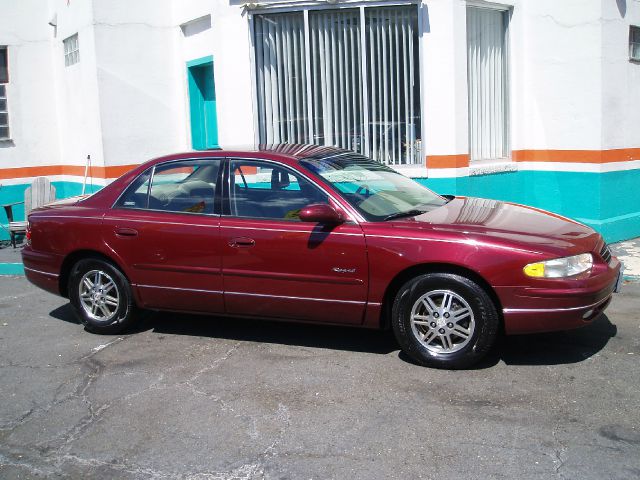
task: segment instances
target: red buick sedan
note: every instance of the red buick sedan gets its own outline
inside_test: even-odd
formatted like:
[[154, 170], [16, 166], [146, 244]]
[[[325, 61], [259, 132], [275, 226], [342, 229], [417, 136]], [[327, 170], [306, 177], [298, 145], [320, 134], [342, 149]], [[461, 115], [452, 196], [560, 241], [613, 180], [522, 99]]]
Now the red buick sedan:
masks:
[[392, 328], [403, 350], [422, 365], [460, 369], [476, 363], [491, 347], [499, 331], [511, 334], [572, 329], [589, 323], [606, 308], [619, 284], [621, 267], [599, 234], [585, 225], [532, 207], [477, 198], [441, 196], [389, 168], [352, 152], [326, 147], [283, 145], [251, 151], [202, 151], [161, 157], [139, 166], [90, 197], [59, 202], [33, 211], [29, 216], [28, 245], [22, 250], [27, 279], [41, 288], [68, 298], [89, 332], [116, 334], [131, 326], [139, 309], [162, 310], [360, 326], [371, 328]]

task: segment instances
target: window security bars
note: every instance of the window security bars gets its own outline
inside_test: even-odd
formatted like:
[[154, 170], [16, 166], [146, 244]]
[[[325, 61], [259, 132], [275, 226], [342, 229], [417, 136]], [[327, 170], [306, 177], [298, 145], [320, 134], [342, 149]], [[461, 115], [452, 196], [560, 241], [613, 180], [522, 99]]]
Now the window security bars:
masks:
[[356, 151], [388, 164], [408, 164], [421, 163], [420, 146], [421, 141], [417, 9], [415, 5], [404, 6], [360, 8], [254, 15], [254, 30], [259, 139], [261, 143], [312, 143], [337, 146]]
[[64, 54], [65, 66], [70, 66], [75, 64], [79, 62], [79, 48], [78, 35], [77, 33], [63, 40], [64, 50]]
[[640, 27], [636, 26], [630, 26], [629, 39], [629, 58], [634, 61], [640, 61]]
[[7, 84], [9, 80], [8, 71], [8, 50], [6, 46], [0, 46], [0, 140], [7, 140], [10, 138], [9, 129], [7, 97]]

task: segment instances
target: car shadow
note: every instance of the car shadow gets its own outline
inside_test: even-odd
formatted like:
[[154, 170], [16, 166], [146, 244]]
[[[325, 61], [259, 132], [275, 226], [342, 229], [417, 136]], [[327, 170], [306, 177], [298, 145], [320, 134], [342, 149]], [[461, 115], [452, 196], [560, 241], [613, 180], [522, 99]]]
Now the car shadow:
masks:
[[146, 320], [152, 323], [152, 330], [157, 333], [179, 335], [191, 335], [248, 342], [282, 344], [317, 348], [381, 354], [389, 354], [399, 349], [394, 337], [389, 332], [345, 326], [306, 324], [279, 321], [222, 317], [214, 318], [205, 316], [163, 313], [154, 313]]
[[490, 368], [501, 362], [510, 365], [546, 366], [579, 363], [597, 354], [606, 346], [610, 339], [616, 336], [617, 328], [604, 313], [590, 324], [578, 329], [563, 331], [534, 334], [505, 336], [501, 335], [493, 348], [486, 357], [473, 367], [474, 370]]
[[[370, 353], [387, 355], [396, 351], [399, 358], [407, 363], [416, 364], [408, 355], [401, 351], [391, 331], [372, 330], [353, 327], [282, 322], [278, 321], [196, 315], [162, 312], [147, 312], [127, 334], [133, 334], [148, 331], [165, 335], [181, 335], [225, 339], [237, 341], [302, 346], [316, 348]], [[617, 333], [616, 325], [612, 324], [606, 315], [602, 315], [589, 325], [576, 330], [527, 335], [501, 336], [487, 356], [471, 369], [477, 370], [490, 368], [502, 362], [508, 365], [554, 365], [578, 363], [599, 353]], [[70, 303], [50, 311], [51, 317], [70, 323], [79, 324]]]

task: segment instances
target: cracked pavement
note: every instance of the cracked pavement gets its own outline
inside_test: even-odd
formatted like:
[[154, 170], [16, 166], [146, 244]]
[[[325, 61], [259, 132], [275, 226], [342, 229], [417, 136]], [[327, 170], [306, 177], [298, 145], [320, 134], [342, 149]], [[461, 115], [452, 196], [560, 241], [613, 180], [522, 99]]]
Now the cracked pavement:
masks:
[[503, 478], [620, 479], [640, 478], [640, 284], [627, 282], [608, 310], [606, 316], [579, 331], [506, 338], [477, 370], [441, 371], [418, 367], [406, 359], [388, 333], [355, 329], [168, 314], [146, 314], [136, 331], [121, 336], [98, 336], [86, 332], [75, 320], [67, 301], [36, 289], [23, 278], [0, 277], [0, 479], [57, 478], [99, 478], [226, 480], [283, 479]]

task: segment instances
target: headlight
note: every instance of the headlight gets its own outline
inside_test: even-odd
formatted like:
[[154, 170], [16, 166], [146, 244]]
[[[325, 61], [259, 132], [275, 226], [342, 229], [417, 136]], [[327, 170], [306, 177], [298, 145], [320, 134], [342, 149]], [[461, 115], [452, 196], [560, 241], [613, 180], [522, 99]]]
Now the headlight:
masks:
[[593, 264], [593, 259], [590, 253], [583, 254], [533, 263], [526, 265], [523, 270], [526, 275], [532, 277], [556, 278], [569, 277], [582, 273], [589, 270]]

